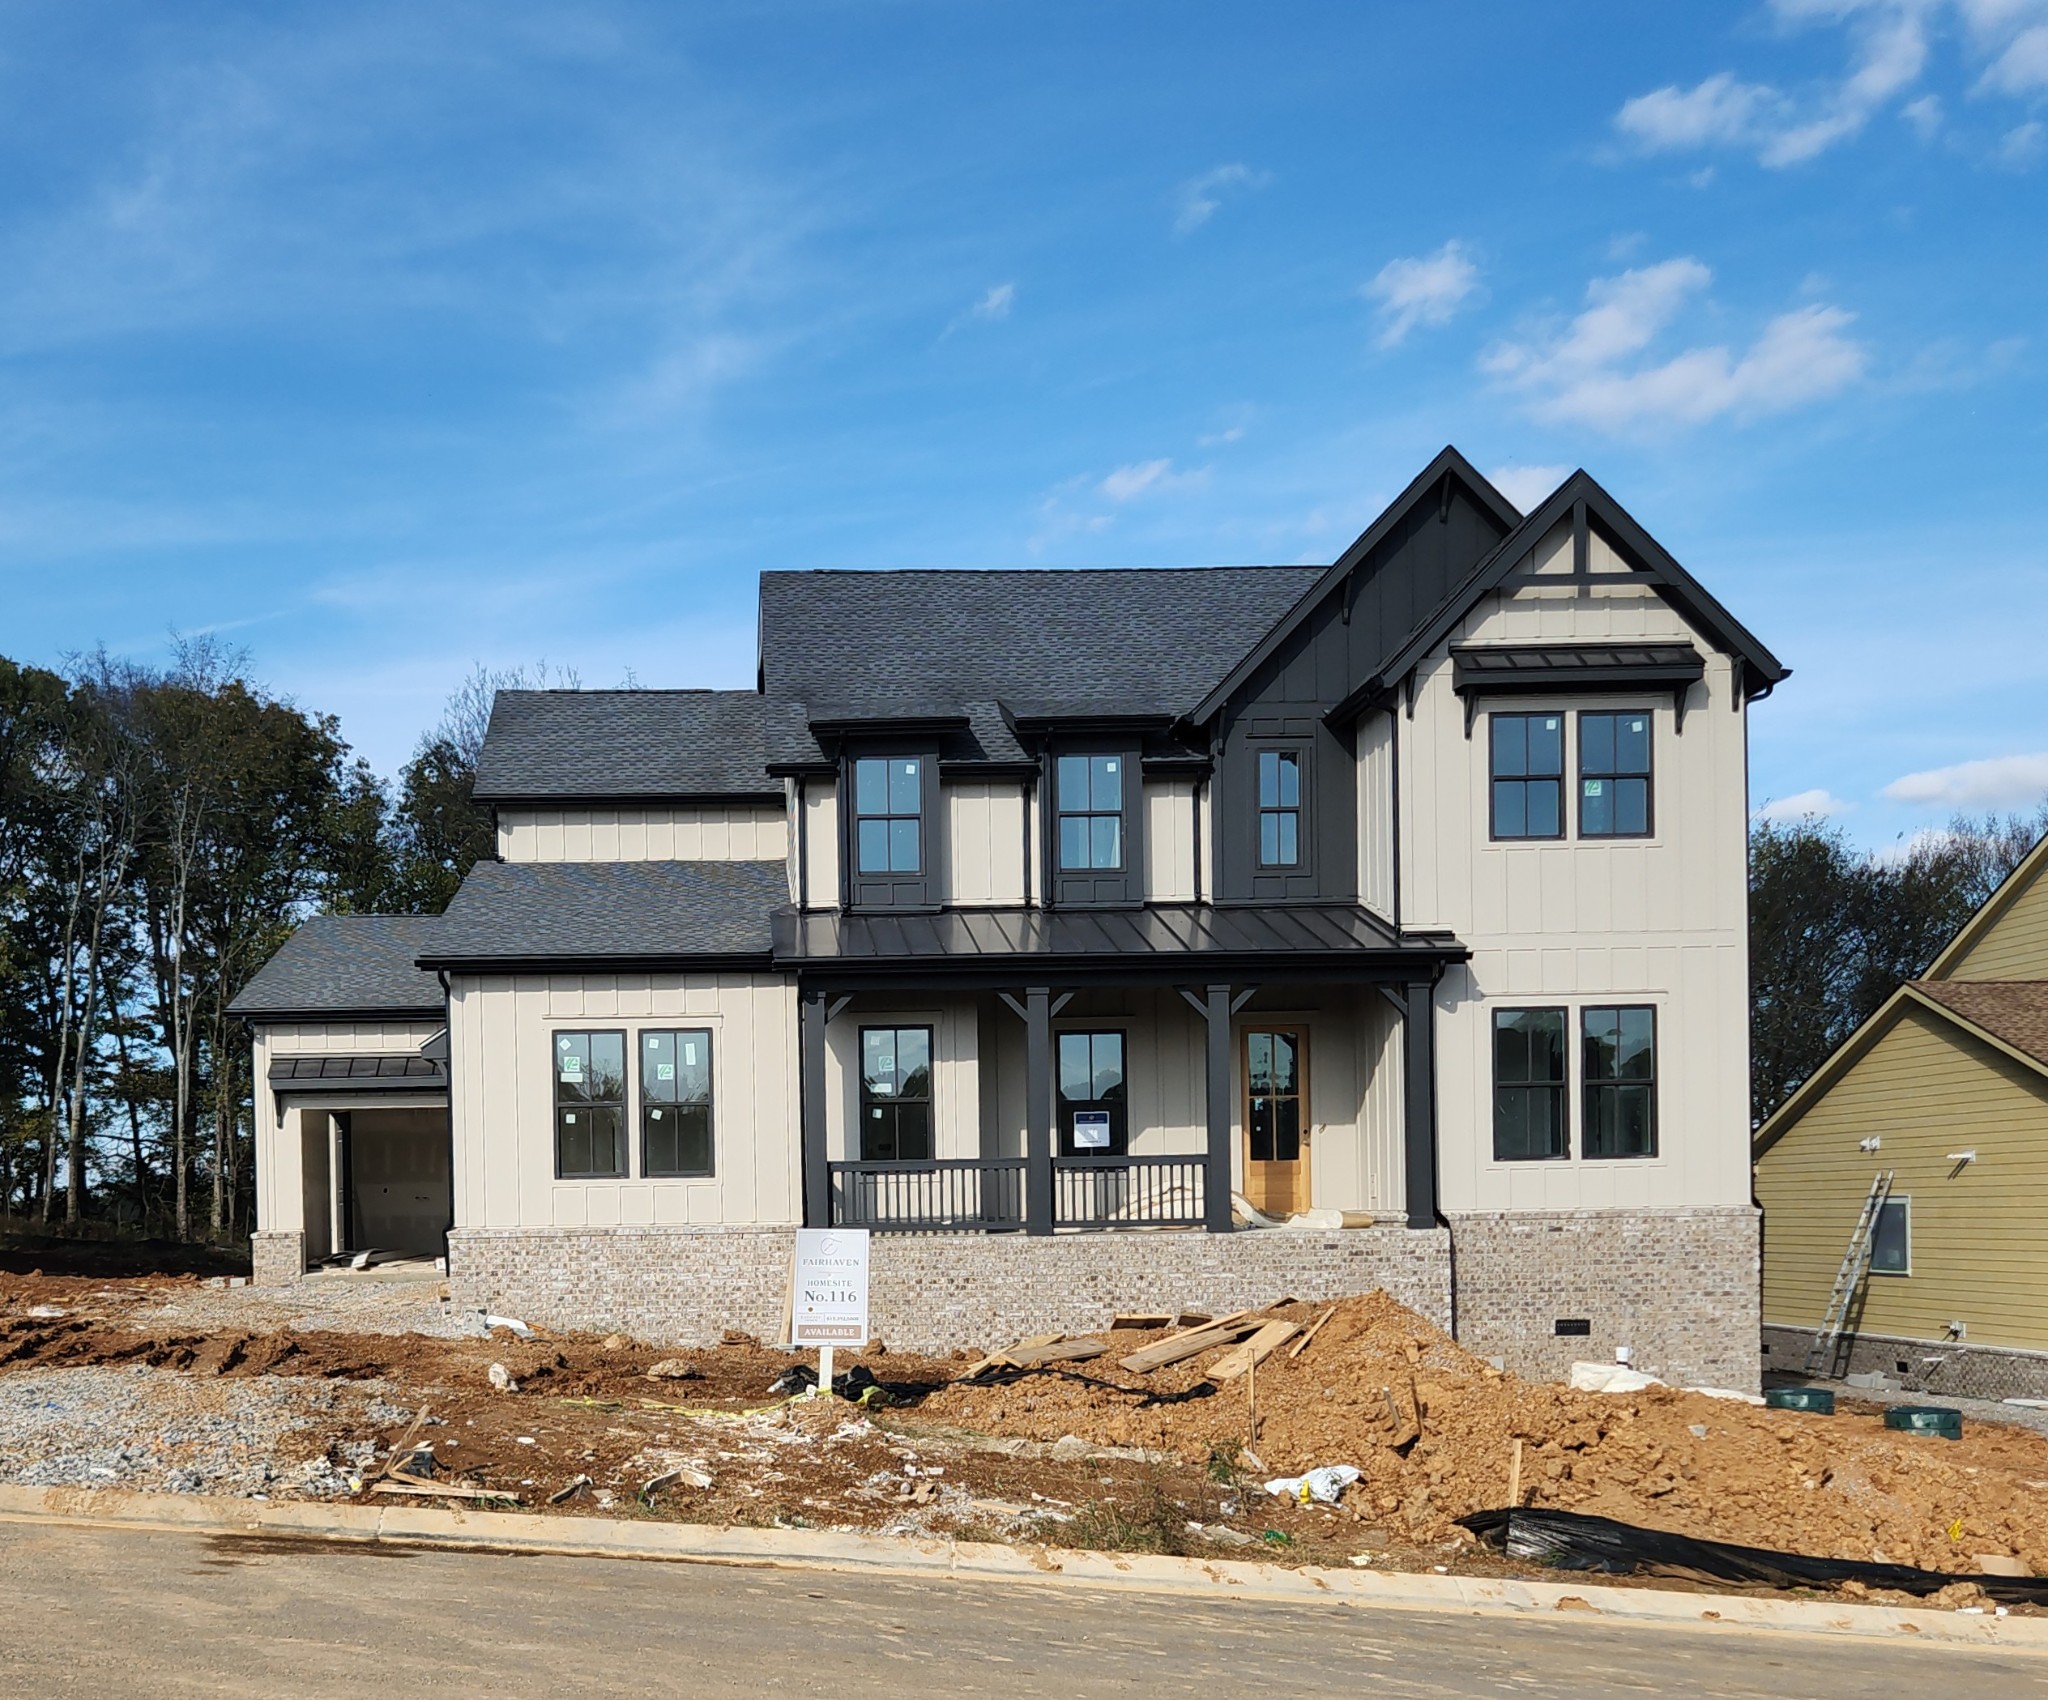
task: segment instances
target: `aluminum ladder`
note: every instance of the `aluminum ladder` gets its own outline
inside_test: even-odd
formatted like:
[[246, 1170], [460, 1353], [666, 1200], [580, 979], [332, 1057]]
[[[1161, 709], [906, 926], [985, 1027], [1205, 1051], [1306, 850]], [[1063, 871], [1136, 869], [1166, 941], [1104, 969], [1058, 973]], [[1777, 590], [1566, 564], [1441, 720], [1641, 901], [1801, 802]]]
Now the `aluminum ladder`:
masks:
[[1823, 1325], [1813, 1338], [1802, 1373], [1808, 1377], [1821, 1375], [1834, 1358], [1852, 1303], [1867, 1274], [1873, 1251], [1875, 1229], [1893, 1181], [1894, 1171], [1886, 1170], [1878, 1172], [1866, 1197], [1832, 1289]]

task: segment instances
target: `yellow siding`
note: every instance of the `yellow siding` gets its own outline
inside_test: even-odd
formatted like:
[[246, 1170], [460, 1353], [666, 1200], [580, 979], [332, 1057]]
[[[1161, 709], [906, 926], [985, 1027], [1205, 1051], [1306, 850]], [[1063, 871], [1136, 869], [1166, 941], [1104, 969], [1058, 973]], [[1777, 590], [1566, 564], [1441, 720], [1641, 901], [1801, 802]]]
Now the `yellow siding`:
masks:
[[1968, 981], [1991, 981], [2048, 979], [2048, 881], [2038, 870], [2028, 885], [2007, 906], [1986, 932], [1945, 969], [1944, 978]]
[[[1967, 1343], [2048, 1350], [2048, 1080], [1960, 1032], [1940, 1017], [1910, 1004], [1896, 1022], [1758, 1162], [1755, 1185], [1764, 1216], [1763, 1320], [1808, 1328], [1819, 1323], [1862, 1202], [1878, 1169], [1894, 1169], [1893, 1194], [1911, 1199], [1911, 1275], [1871, 1275], [1858, 1327], [1866, 1333], [1940, 1340], [1952, 1319], [1967, 1323]], [[1946, 1154], [1975, 1149], [1978, 1160], [1960, 1169]], [[1874, 1135], [1883, 1143], [1875, 1153], [1859, 1150], [1859, 1140]]]

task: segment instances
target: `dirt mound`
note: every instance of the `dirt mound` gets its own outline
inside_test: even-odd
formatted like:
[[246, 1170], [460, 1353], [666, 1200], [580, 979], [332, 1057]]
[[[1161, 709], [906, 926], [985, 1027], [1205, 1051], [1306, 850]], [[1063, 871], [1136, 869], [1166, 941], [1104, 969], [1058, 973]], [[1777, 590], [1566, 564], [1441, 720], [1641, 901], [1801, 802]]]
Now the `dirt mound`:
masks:
[[[1282, 1348], [1259, 1365], [1257, 1455], [1273, 1476], [1344, 1462], [1365, 1472], [1346, 1502], [1417, 1540], [1447, 1539], [1458, 1516], [1507, 1504], [1515, 1441], [1522, 1441], [1522, 1503], [1576, 1510], [1703, 1537], [1832, 1557], [1888, 1561], [1974, 1572], [1977, 1554], [2005, 1553], [2048, 1575], [2048, 1436], [1976, 1423], [1955, 1443], [1885, 1431], [1875, 1410], [1821, 1418], [1668, 1389], [1605, 1396], [1524, 1381], [1479, 1360], [1382, 1293], [1344, 1301], [1298, 1359]], [[1217, 1388], [1203, 1378], [1216, 1353], [1141, 1376], [1122, 1371], [1115, 1362], [1158, 1334], [1117, 1333], [1110, 1356], [1075, 1367], [1022, 1374], [995, 1385], [955, 1384], [925, 1401], [920, 1412], [989, 1432], [1165, 1448], [1186, 1460], [1225, 1459], [1248, 1438], [1248, 1389], [1242, 1379]], [[1320, 1309], [1293, 1304], [1275, 1312], [1306, 1324]]]

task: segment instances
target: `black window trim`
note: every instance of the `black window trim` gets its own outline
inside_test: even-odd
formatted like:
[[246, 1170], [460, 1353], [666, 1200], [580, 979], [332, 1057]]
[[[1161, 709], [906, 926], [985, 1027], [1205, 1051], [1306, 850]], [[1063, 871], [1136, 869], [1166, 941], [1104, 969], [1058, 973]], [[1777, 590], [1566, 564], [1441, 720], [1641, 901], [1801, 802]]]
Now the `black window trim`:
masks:
[[[1082, 1023], [1058, 1027], [1053, 1034], [1053, 1080], [1056, 1123], [1055, 1136], [1060, 1155], [1127, 1155], [1130, 1137], [1130, 1043], [1128, 1027]], [[1117, 1152], [1113, 1138], [1111, 1151], [1103, 1153], [1084, 1153], [1072, 1148], [1066, 1109], [1067, 1100], [1061, 1088], [1058, 1055], [1060, 1040], [1070, 1037], [1086, 1037], [1091, 1039], [1113, 1036], [1119, 1040], [1122, 1057], [1123, 1150]], [[1090, 1104], [1105, 1103], [1103, 1099], [1089, 1099]]]
[[[1256, 873], [1303, 873], [1310, 868], [1309, 776], [1312, 752], [1309, 743], [1297, 740], [1262, 740], [1252, 743], [1252, 778], [1254, 811], [1253, 856]], [[1266, 754], [1293, 756], [1297, 782], [1297, 802], [1291, 807], [1279, 805], [1269, 809], [1263, 804], [1260, 770]], [[1263, 857], [1263, 821], [1268, 814], [1291, 814], [1295, 817], [1296, 834], [1295, 859], [1289, 862], [1266, 862]]]
[[[1568, 1003], [1490, 1004], [1486, 1038], [1491, 1105], [1490, 1126], [1491, 1161], [1512, 1164], [1571, 1162], [1576, 1157], [1572, 1113], [1574, 1068], [1572, 1056], [1573, 1010]], [[1556, 1014], [1560, 1019], [1564, 1076], [1557, 1084], [1540, 1086], [1526, 1082], [1509, 1083], [1519, 1089], [1558, 1092], [1562, 1150], [1542, 1156], [1502, 1156], [1499, 1145], [1498, 1103], [1502, 1084], [1499, 1075], [1499, 1020], [1502, 1015]]]
[[[717, 1077], [715, 1028], [708, 1026], [665, 1026], [656, 1021], [632, 1029], [632, 1049], [640, 1064], [636, 1100], [640, 1107], [638, 1148], [639, 1178], [654, 1180], [701, 1180], [717, 1178]], [[711, 1166], [701, 1171], [679, 1171], [655, 1170], [648, 1162], [646, 1144], [646, 1112], [648, 1108], [644, 1051], [646, 1039], [652, 1035], [667, 1035], [679, 1040], [685, 1034], [703, 1036], [706, 1046], [706, 1085], [707, 1141]]]
[[[937, 1159], [940, 1144], [937, 1111], [937, 1024], [930, 1020], [895, 1020], [883, 1012], [876, 1012], [880, 1018], [857, 1025], [855, 1032], [856, 1112], [857, 1134], [850, 1143], [849, 1155], [859, 1161], [929, 1162]], [[928, 1157], [907, 1159], [900, 1156], [889, 1159], [866, 1158], [867, 1109], [871, 1106], [865, 1064], [867, 1035], [872, 1032], [898, 1034], [908, 1031], [922, 1032], [926, 1039], [927, 1092], [922, 1101], [927, 1109], [927, 1128], [931, 1149]], [[890, 1099], [892, 1107], [904, 1101], [900, 1093]]]
[[[863, 751], [850, 754], [847, 764], [847, 796], [850, 824], [846, 842], [854, 879], [921, 879], [929, 876], [931, 855], [926, 794], [933, 764], [924, 751]], [[918, 807], [909, 815], [889, 811], [882, 814], [863, 813], [859, 807], [859, 765], [864, 762], [898, 762], [918, 762]], [[861, 823], [868, 820], [915, 820], [918, 828], [918, 862], [915, 868], [870, 870], [860, 866], [859, 845]]]
[[[1646, 1011], [1651, 1018], [1650, 1047], [1651, 1072], [1647, 1081], [1650, 1109], [1650, 1149], [1643, 1152], [1594, 1152], [1582, 1149], [1581, 1160], [1591, 1162], [1641, 1163], [1658, 1161], [1662, 1156], [1660, 1039], [1662, 1023], [1659, 1004], [1636, 995], [1638, 1001], [1627, 1001], [1617, 996], [1586, 1002], [1578, 1006], [1577, 1035], [1577, 1065], [1583, 1143], [1594, 1121], [1590, 1112], [1590, 1093], [1601, 1088], [1631, 1085], [1630, 1078], [1594, 1081], [1585, 1076], [1586, 1020], [1594, 1011]], [[1568, 1054], [1567, 1069], [1574, 1065]]]
[[[1572, 768], [1567, 728], [1572, 717], [1564, 710], [1534, 709], [1489, 710], [1485, 768], [1489, 842], [1511, 844], [1553, 844], [1568, 841], [1571, 818], [1565, 803], [1566, 779]], [[1500, 832], [1497, 810], [1498, 781], [1494, 771], [1494, 739], [1496, 722], [1507, 719], [1557, 718], [1559, 724], [1559, 768], [1555, 777], [1558, 807], [1558, 830], [1551, 834], [1524, 834], [1505, 835]]]
[[[634, 1100], [633, 1053], [635, 1049], [635, 1029], [604, 1026], [572, 1026], [564, 1024], [547, 1027], [551, 1111], [550, 1124], [554, 1177], [556, 1182], [603, 1182], [635, 1179], [633, 1164], [635, 1142], [625, 1121]], [[563, 1106], [558, 1095], [560, 1083], [556, 1043], [563, 1035], [579, 1035], [586, 1038], [617, 1033], [621, 1043], [621, 1085], [617, 1107], [620, 1118], [619, 1146], [624, 1165], [616, 1170], [564, 1173], [562, 1166], [560, 1116]]]
[[[1061, 748], [1051, 754], [1053, 812], [1052, 841], [1056, 877], [1089, 877], [1131, 873], [1131, 754], [1123, 749]], [[1092, 807], [1092, 771], [1090, 808], [1075, 810], [1065, 809], [1061, 802], [1060, 764], [1065, 760], [1118, 760], [1119, 806], [1113, 813], [1118, 822], [1119, 861], [1110, 867], [1068, 867], [1060, 857], [1063, 822], [1069, 818], [1089, 820], [1108, 817], [1113, 812]], [[1142, 776], [1139, 801], [1142, 807]]]
[[[1654, 839], [1657, 835], [1655, 744], [1656, 740], [1656, 715], [1652, 708], [1581, 708], [1572, 715], [1574, 743], [1572, 769], [1575, 776], [1576, 800], [1573, 825], [1578, 839], [1599, 842], [1625, 841], [1638, 843]], [[1639, 713], [1648, 721], [1648, 764], [1641, 773], [1588, 774], [1585, 769], [1583, 726], [1588, 717], [1599, 715], [1618, 718]], [[1585, 825], [1585, 783], [1588, 778], [1639, 778], [1645, 781], [1645, 828], [1641, 833], [1589, 831]]]

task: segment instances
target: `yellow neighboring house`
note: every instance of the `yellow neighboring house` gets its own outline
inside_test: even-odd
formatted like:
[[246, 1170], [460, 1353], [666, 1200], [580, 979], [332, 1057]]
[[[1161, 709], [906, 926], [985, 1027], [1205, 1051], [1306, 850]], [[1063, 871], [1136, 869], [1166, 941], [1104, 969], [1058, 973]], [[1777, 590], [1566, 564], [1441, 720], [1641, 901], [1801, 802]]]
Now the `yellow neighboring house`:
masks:
[[1798, 1372], [1821, 1322], [1860, 1211], [1878, 1173], [1893, 1175], [1870, 1266], [1833, 1364], [1846, 1373], [1879, 1371], [1906, 1387], [1961, 1396], [2048, 1398], [2048, 838], [2044, 838], [1919, 979], [1901, 986], [1756, 1133], [1755, 1191], [1763, 1212], [1764, 1367]]

